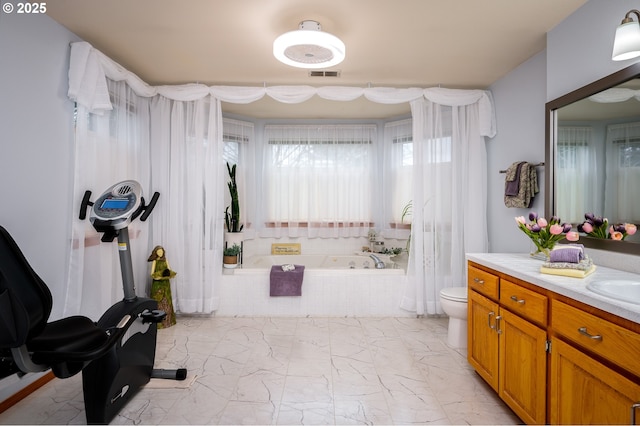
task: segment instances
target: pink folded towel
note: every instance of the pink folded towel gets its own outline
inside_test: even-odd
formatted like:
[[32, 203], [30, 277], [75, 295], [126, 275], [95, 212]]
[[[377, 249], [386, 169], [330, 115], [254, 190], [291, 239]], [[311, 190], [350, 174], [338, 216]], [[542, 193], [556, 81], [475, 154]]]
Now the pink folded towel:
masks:
[[291, 270], [283, 270], [282, 265], [275, 265], [271, 267], [270, 278], [270, 297], [281, 296], [301, 296], [301, 288], [303, 280], [305, 265], [294, 265], [295, 269]]

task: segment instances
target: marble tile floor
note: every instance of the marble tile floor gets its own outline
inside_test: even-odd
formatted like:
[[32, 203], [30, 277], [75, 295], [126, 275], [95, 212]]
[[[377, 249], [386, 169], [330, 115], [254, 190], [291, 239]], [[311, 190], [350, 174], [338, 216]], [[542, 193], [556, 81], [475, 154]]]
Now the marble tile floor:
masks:
[[[289, 425], [312, 424], [320, 425], [365, 424], [521, 424], [521, 422], [470, 367], [464, 350], [454, 350], [446, 345], [447, 318], [348, 318], [178, 317], [178, 325], [158, 331], [156, 368], [188, 368], [189, 376], [198, 375], [192, 385], [185, 389], [141, 389], [114, 419], [111, 424], [172, 424]], [[81, 374], [68, 379], [55, 379], [0, 415], [0, 424], [86, 424], [83, 402]]]

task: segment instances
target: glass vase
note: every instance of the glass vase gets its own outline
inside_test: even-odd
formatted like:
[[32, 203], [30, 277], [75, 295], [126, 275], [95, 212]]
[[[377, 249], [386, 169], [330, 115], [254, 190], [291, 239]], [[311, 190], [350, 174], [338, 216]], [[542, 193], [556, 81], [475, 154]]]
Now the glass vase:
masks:
[[532, 258], [533, 258], [546, 261], [549, 259], [551, 248], [552, 250], [553, 246], [551, 243], [551, 247], [545, 247], [535, 241], [532, 240], [532, 242], [533, 246], [530, 254]]

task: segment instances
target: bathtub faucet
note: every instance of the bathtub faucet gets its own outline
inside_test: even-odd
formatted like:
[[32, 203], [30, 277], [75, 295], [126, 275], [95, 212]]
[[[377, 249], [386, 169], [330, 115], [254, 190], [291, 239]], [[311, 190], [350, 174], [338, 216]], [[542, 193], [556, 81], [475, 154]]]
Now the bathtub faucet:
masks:
[[373, 254], [368, 255], [374, 260], [376, 269], [384, 269], [385, 267], [385, 265], [383, 261], [375, 255]]

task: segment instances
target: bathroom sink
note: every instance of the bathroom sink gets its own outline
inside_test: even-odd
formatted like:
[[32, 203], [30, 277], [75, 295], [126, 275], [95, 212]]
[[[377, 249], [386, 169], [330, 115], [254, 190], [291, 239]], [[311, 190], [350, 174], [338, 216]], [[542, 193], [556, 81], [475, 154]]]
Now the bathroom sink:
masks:
[[591, 282], [587, 285], [587, 289], [604, 296], [631, 303], [640, 304], [640, 281], [622, 280], [603, 280]]

